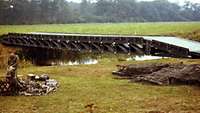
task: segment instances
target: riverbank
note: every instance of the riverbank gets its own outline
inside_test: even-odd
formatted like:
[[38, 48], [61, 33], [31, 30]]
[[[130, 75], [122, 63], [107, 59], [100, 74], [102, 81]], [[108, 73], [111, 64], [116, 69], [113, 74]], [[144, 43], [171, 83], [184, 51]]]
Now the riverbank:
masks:
[[[136, 83], [131, 83], [127, 80], [122, 80], [114, 79], [111, 73], [112, 71], [117, 70], [115, 65], [120, 64], [129, 64], [151, 62], [182, 62], [190, 64], [200, 61], [196, 60], [174, 59], [167, 59], [148, 61], [143, 62], [129, 61], [120, 61], [116, 58], [110, 59], [106, 58], [100, 60], [98, 64], [92, 65], [65, 66], [42, 67], [38, 67], [32, 66], [19, 69], [18, 74], [23, 75], [30, 73], [45, 73], [49, 74], [51, 78], [58, 80], [60, 84], [60, 88], [54, 93], [47, 96], [35, 97], [23, 97], [25, 96], [17, 97], [0, 97], [1, 102], [0, 105], [0, 113], [10, 113], [14, 112], [18, 113], [25, 112], [33, 113], [37, 112], [46, 113], [61, 113], [65, 112], [70, 113], [87, 113], [88, 108], [84, 108], [88, 105], [94, 105], [94, 113], [129, 113], [127, 112], [136, 113], [147, 113], [151, 111], [158, 111], [166, 113], [189, 113], [187, 112], [195, 113], [200, 112], [199, 105], [200, 107], [200, 92], [198, 87], [188, 86], [162, 86], [147, 85]], [[3, 74], [1, 70], [1, 75]]]
[[[90, 65], [58, 66], [45, 66], [41, 67], [30, 65], [25, 66], [25, 65], [20, 66], [18, 73], [20, 75], [26, 75], [30, 73], [39, 74], [48, 74], [52, 78], [58, 80], [60, 87], [56, 92], [47, 96], [34, 97], [27, 97], [23, 96], [15, 97], [0, 97], [0, 113], [42, 113], [88, 113], [88, 106], [92, 106], [93, 113], [150, 113], [154, 112], [173, 113], [196, 113], [200, 112], [199, 105], [200, 107], [200, 92], [199, 87], [179, 85], [180, 86], [160, 86], [148, 85], [137, 83], [131, 83], [127, 80], [122, 80], [114, 79], [114, 78], [111, 72], [117, 70], [116, 65], [121, 64], [139, 64], [151, 62], [152, 63], [179, 63], [181, 62], [185, 64], [200, 64], [200, 59], [178, 59], [168, 58], [159, 60], [141, 61], [126, 61], [121, 57], [113, 57], [110, 55], [106, 55], [98, 59], [98, 64]], [[131, 35], [137, 34], [160, 35], [164, 35], [172, 33], [184, 33], [182, 34], [193, 32], [200, 29], [200, 23], [142, 23], [134, 24], [136, 23], [108, 24], [92, 24], [60, 25], [41, 25], [19, 26], [0, 26], [0, 34], [11, 32], [66, 32], [71, 33], [112, 34], [127, 34]], [[8, 50], [11, 48], [6, 48], [2, 45], [1, 48], [0, 56], [4, 56], [8, 55]], [[5, 64], [1, 70], [0, 68], [0, 76], [5, 75]], [[1, 62], [7, 63], [7, 57], [2, 57]]]

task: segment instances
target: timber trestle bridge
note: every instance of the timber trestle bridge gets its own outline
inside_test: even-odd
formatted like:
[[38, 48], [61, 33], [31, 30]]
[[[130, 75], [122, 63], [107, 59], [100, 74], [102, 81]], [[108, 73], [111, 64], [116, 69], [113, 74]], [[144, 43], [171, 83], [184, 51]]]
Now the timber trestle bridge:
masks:
[[129, 54], [137, 52], [142, 53], [147, 55], [151, 55], [171, 57], [197, 58], [200, 58], [200, 43], [198, 42], [183, 39], [174, 37], [165, 37], [157, 36], [153, 37], [149, 36], [132, 36], [110, 35], [97, 35], [75, 34], [53, 33], [7, 33], [9, 34], [2, 35], [0, 39], [2, 44], [8, 46], [12, 46], [21, 48], [26, 49], [26, 48], [30, 49], [32, 48], [37, 49], [38, 47], [38, 51], [41, 48], [46, 49], [63, 50], [68, 49], [66, 50], [85, 52], [106, 52], [121, 53], [125, 53]]

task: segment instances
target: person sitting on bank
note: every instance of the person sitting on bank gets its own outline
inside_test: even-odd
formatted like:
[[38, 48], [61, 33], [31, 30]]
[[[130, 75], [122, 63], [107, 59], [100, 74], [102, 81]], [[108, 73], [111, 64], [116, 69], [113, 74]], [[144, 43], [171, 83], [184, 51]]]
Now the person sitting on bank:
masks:
[[16, 93], [22, 88], [22, 86], [19, 80], [18, 79], [17, 75], [17, 71], [19, 59], [18, 54], [17, 56], [16, 52], [11, 52], [9, 57], [8, 59], [6, 77], [6, 81], [8, 82], [11, 92]]

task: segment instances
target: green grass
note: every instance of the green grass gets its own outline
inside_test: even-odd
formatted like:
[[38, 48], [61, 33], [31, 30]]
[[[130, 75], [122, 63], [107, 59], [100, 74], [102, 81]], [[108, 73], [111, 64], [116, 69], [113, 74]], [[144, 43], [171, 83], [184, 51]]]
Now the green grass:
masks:
[[[99, 64], [93, 65], [67, 66], [45, 67], [28, 67], [19, 69], [19, 74], [38, 73], [47, 73], [51, 75], [51, 77], [57, 79], [60, 83], [60, 87], [56, 92], [51, 94], [47, 96], [35, 97], [36, 96], [30, 97], [21, 96], [19, 97], [0, 97], [0, 113], [88, 113], [85, 106], [89, 104], [95, 104], [94, 113], [145, 113], [151, 111], [162, 111], [168, 113], [200, 113], [200, 92], [199, 88], [191, 86], [159, 86], [147, 85], [136, 83], [131, 83], [127, 80], [122, 80], [114, 79], [110, 72], [116, 69], [115, 65], [120, 63], [124, 64], [133, 63], [144, 63], [142, 62], [121, 62], [114, 58], [110, 59], [104, 58], [106, 59], [101, 59]], [[183, 61], [186, 63], [192, 63], [196, 60], [174, 59], [165, 59], [161, 60], [147, 61], [150, 62], [179, 62]]]
[[5, 25], [6, 26], [2, 25], [0, 27], [0, 34], [4, 34], [10, 32], [55, 32], [74, 33], [79, 33], [98, 34], [116, 34], [135, 35], [164, 35], [174, 33], [186, 33], [195, 31], [200, 30], [200, 22], [165, 22], [167, 23], [159, 22], [155, 23], [116, 23], [99, 24], [95, 23], [91, 24], [62, 24], [42, 25], [9, 25], [11, 26]]
[[[54, 93], [47, 96], [35, 97], [27, 97], [23, 96], [17, 97], [0, 97], [0, 113], [88, 113], [85, 106], [89, 104], [95, 104], [94, 113], [146, 113], [150, 111], [162, 111], [168, 113], [200, 113], [200, 91], [198, 87], [190, 86], [155, 86], [136, 83], [131, 83], [127, 80], [122, 80], [114, 79], [111, 72], [117, 69], [115, 65], [119, 64], [142, 63], [147, 63], [145, 62], [139, 62], [129, 61], [131, 62], [118, 61], [116, 57], [112, 58], [107, 57], [100, 60], [100, 64], [93, 65], [67, 66], [45, 67], [28, 66], [24, 68], [20, 68], [18, 72], [21, 75], [25, 75], [29, 73], [46, 73], [51, 75], [51, 77], [57, 79], [60, 84], [60, 88]], [[109, 24], [76, 24], [54, 25], [24, 25], [4, 26], [0, 26], [0, 34], [4, 34], [10, 32], [54, 32], [77, 33], [104, 34], [115, 34], [138, 35], [162, 35], [178, 33], [179, 34], [189, 33], [200, 30], [200, 22], [192, 22], [188, 23], [180, 22], [178, 23], [173, 22], [169, 23], [131, 23]], [[147, 61], [150, 62], [166, 62], [171, 63], [175, 62], [194, 63], [200, 64], [200, 60], [174, 59], [165, 59], [163, 60], [159, 60]], [[0, 76], [4, 76], [5, 70], [0, 69]]]

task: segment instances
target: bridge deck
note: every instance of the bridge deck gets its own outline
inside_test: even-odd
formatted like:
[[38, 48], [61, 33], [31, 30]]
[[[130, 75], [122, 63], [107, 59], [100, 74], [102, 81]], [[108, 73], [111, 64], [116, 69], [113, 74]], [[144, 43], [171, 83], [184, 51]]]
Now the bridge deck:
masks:
[[185, 48], [188, 48], [190, 52], [200, 53], [200, 42], [190, 40], [176, 37], [172, 37], [156, 36], [143, 36], [144, 39], [151, 40], [155, 40], [157, 41], [166, 43], [174, 45]]
[[8, 46], [15, 46], [24, 48], [36, 48], [59, 49], [67, 49], [75, 51], [98, 51], [100, 52], [105, 51], [118, 53], [117, 52], [129, 53], [137, 51], [143, 52], [144, 54], [153, 55], [163, 56], [180, 57], [196, 57], [200, 58], [200, 43], [195, 41], [188, 40], [175, 37], [155, 36], [137, 36], [115, 35], [100, 35], [80, 34], [76, 34], [54, 33], [38, 33], [33, 32], [35, 33], [11, 33], [2, 36], [1, 43]]
[[62, 35], [67, 36], [87, 36], [102, 37], [128, 37], [126, 38], [133, 37], [141, 37], [148, 40], [152, 40], [150, 41], [154, 40], [165, 43], [181, 47], [186, 48], [188, 48], [190, 52], [200, 53], [200, 42], [190, 40], [177, 37], [161, 36], [132, 36], [116, 35], [97, 35], [81, 34], [74, 34], [58, 33], [45, 33], [33, 32], [33, 34], [48, 35], [60, 35], [64, 36]]

